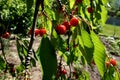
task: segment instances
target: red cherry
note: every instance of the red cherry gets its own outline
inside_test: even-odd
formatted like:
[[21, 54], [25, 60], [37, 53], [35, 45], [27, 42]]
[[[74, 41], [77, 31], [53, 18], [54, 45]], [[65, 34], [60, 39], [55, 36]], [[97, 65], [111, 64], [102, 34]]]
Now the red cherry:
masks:
[[117, 64], [116, 60], [114, 59], [110, 59], [110, 63], [114, 66], [118, 65]]
[[45, 33], [46, 35], [46, 29], [42, 28], [43, 29], [39, 29], [39, 35], [42, 37]]
[[63, 25], [58, 25], [56, 29], [59, 35], [60, 34], [65, 34], [66, 32], [66, 27]]
[[76, 2], [77, 4], [82, 3], [83, 0], [76, 0]]
[[[34, 32], [35, 32], [35, 36], [37, 36], [39, 33], [39, 29], [35, 29]], [[32, 29], [30, 29], [29, 34], [32, 34]]]
[[8, 32], [4, 33], [2, 36], [2, 38], [6, 38], [6, 39], [10, 37], [10, 33]]
[[106, 63], [106, 67], [109, 68], [110, 66], [110, 62], [108, 60]]
[[61, 72], [63, 75], [67, 74], [67, 72], [64, 68]]
[[88, 13], [92, 13], [94, 10], [94, 8], [92, 7], [88, 7], [87, 9]]
[[70, 22], [66, 21], [61, 24], [64, 25], [66, 28], [66, 30], [69, 30], [71, 25], [70, 26]]
[[79, 22], [78, 18], [77, 17], [73, 17], [72, 19], [71, 17], [70, 24], [73, 26], [77, 26]]
[[39, 29], [35, 29], [35, 35], [36, 37], [39, 33]]

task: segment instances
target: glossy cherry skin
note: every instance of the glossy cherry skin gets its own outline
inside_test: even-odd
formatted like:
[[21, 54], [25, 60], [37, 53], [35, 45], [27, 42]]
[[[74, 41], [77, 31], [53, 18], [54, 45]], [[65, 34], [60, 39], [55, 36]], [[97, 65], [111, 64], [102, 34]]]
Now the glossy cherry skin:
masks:
[[73, 26], [77, 26], [79, 22], [78, 18], [76, 17], [72, 17], [70, 20], [70, 25]]
[[42, 37], [45, 33], [46, 35], [46, 29], [45, 28], [41, 28], [40, 30], [39, 28], [39, 35]]
[[3, 34], [2, 37], [3, 38], [9, 39], [8, 38], [10, 37], [10, 33], [8, 32], [7, 32]]
[[109, 68], [111, 63], [108, 61], [106, 63], [106, 67]]
[[93, 13], [94, 12], [94, 8], [90, 7], [87, 8], [88, 13]]
[[66, 30], [69, 30], [71, 26], [69, 21], [66, 21], [61, 24], [64, 25], [66, 28]]
[[61, 72], [63, 75], [67, 74], [67, 72], [64, 68]]
[[[35, 29], [34, 32], [36, 37], [39, 33], [39, 29]], [[32, 29], [30, 29], [29, 34], [32, 34]]]
[[114, 59], [110, 59], [110, 63], [114, 66], [118, 65], [117, 64], [116, 60]]
[[57, 33], [60, 34], [65, 34], [66, 32], [66, 26], [64, 25], [58, 25], [56, 29]]

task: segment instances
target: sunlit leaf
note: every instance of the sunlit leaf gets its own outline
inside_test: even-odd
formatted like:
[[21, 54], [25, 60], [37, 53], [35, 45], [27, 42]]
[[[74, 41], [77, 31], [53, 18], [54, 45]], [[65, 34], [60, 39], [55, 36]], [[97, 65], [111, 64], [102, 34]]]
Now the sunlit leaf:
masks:
[[100, 15], [101, 13], [101, 19], [102, 25], [104, 25], [107, 19], [107, 9], [103, 6], [101, 6], [102, 13], [101, 11]]
[[72, 9], [75, 3], [75, 0], [69, 0], [69, 5], [71, 10]]
[[104, 75], [105, 69], [105, 58], [106, 60], [105, 48], [103, 44], [100, 40], [98, 36], [92, 31], [91, 32], [91, 36], [94, 46], [94, 60], [97, 67], [102, 77]]
[[108, 2], [108, 0], [100, 0], [104, 3], [102, 4], [107, 4]]
[[90, 36], [88, 32], [84, 30], [81, 30], [81, 37], [84, 47], [84, 52], [86, 52], [82, 54], [84, 55], [86, 60], [87, 60], [88, 63], [91, 63], [93, 57], [94, 47], [93, 43]]

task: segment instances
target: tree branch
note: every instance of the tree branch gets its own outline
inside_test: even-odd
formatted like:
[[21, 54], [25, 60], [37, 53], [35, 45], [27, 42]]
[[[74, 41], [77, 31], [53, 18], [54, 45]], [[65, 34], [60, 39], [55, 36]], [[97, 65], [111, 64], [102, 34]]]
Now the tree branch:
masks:
[[29, 71], [28, 71], [30, 63], [30, 61], [32, 53], [32, 47], [34, 42], [35, 36], [35, 32], [34, 31], [36, 27], [37, 23], [37, 16], [38, 18], [37, 14], [38, 16], [39, 7], [42, 3], [43, 5], [44, 0], [36, 0], [36, 2], [34, 14], [33, 23], [32, 28], [32, 32], [30, 41], [28, 49], [28, 52], [25, 63], [25, 74], [26, 78], [25, 76], [26, 80], [29, 78], [27, 76], [29, 75]]

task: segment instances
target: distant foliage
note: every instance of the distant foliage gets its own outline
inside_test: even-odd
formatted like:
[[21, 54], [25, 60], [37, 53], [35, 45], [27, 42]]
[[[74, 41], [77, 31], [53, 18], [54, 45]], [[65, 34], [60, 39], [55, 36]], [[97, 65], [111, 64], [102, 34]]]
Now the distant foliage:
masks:
[[0, 0], [0, 34], [1, 34], [7, 31], [11, 33], [18, 33], [16, 34], [21, 33], [24, 35], [26, 35], [26, 33], [28, 29], [28, 27], [30, 27], [32, 19], [33, 10], [29, 10], [29, 12], [27, 12], [27, 8], [24, 0]]

